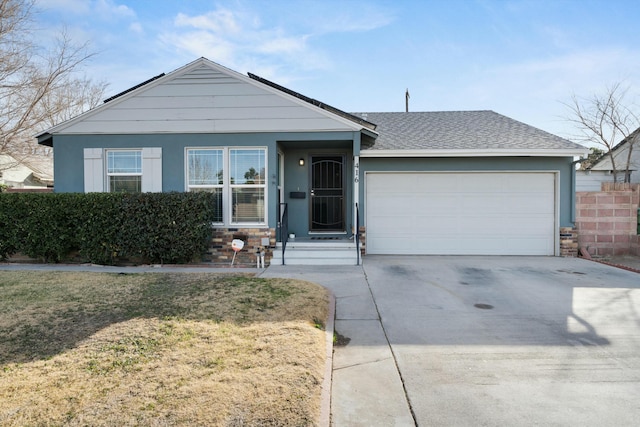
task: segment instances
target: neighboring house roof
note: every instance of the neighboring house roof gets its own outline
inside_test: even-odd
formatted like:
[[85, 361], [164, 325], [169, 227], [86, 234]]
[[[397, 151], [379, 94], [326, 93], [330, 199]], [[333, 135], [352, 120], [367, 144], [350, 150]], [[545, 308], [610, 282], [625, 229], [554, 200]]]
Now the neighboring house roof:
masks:
[[19, 161], [8, 155], [0, 155], [0, 171], [2, 171], [0, 179], [0, 183], [5, 183], [11, 186], [28, 187], [53, 185], [53, 160], [51, 157], [35, 155], [21, 161]]
[[376, 123], [379, 135], [373, 146], [363, 151], [362, 156], [385, 156], [395, 154], [399, 156], [416, 155], [424, 155], [426, 150], [432, 155], [443, 156], [468, 155], [470, 151], [475, 155], [498, 156], [528, 155], [543, 156], [574, 155], [586, 155], [587, 149], [583, 146], [572, 142], [492, 111], [448, 111], [442, 112], [374, 112], [354, 114]]
[[51, 156], [34, 155], [23, 160], [23, 164], [27, 167], [33, 171], [33, 175], [36, 179], [44, 184], [53, 185], [54, 180], [53, 157]]
[[[640, 137], [640, 128], [638, 128], [627, 137], [613, 147], [611, 151], [614, 157], [617, 170], [625, 170], [628, 157], [629, 149], [633, 147], [631, 160], [629, 170], [636, 170], [640, 169], [640, 143], [636, 142], [630, 144], [634, 139]], [[612, 171], [613, 169], [610, 153], [606, 152], [599, 158], [588, 168], [585, 170], [602, 171]]]

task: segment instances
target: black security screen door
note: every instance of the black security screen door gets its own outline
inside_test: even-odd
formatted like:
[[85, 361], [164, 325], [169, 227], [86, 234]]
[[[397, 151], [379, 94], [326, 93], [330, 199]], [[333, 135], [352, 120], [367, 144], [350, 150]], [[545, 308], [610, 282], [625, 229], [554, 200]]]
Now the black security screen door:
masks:
[[331, 231], [342, 232], [345, 230], [344, 221], [344, 156], [313, 156], [311, 162], [311, 195], [310, 199], [311, 207], [310, 231]]

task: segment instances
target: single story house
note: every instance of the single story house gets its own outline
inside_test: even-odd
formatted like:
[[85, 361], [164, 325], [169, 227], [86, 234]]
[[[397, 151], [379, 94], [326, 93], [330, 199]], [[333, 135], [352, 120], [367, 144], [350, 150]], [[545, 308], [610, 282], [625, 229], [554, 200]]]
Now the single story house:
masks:
[[38, 143], [54, 147], [56, 192], [149, 191], [211, 191], [219, 195], [219, 217], [214, 225], [220, 254], [229, 248], [232, 238], [242, 235], [252, 251], [267, 240], [272, 248], [295, 236], [289, 243], [323, 246], [361, 236], [366, 254], [562, 255], [562, 235], [573, 228], [574, 157], [587, 155], [587, 148], [491, 111], [347, 113], [254, 75], [242, 75], [202, 57], [166, 75], [161, 75], [112, 98], [98, 107], [37, 135]]
[[[614, 146], [611, 151], [604, 154], [587, 168], [577, 172], [576, 191], [600, 191], [602, 182], [614, 182], [613, 173], [613, 165], [611, 159], [612, 154], [617, 172], [617, 182], [624, 182], [626, 170], [627, 161], [629, 161], [629, 183], [640, 183], [640, 143], [636, 142], [640, 134], [640, 128], [634, 131], [627, 137]], [[629, 159], [629, 150], [631, 150], [631, 155]]]
[[24, 159], [17, 160], [11, 155], [0, 155], [0, 184], [7, 186], [10, 190], [31, 191], [45, 190], [53, 186], [53, 157], [36, 154], [31, 155]]

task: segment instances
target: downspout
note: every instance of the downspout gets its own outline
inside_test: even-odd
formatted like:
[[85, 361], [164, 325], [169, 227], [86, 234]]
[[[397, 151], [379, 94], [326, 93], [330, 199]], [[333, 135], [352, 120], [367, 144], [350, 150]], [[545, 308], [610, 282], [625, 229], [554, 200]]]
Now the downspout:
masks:
[[576, 160], [571, 163], [571, 217], [571, 221], [575, 226], [576, 216], [576, 164], [584, 162], [590, 160], [587, 158], [582, 158], [577, 160]]

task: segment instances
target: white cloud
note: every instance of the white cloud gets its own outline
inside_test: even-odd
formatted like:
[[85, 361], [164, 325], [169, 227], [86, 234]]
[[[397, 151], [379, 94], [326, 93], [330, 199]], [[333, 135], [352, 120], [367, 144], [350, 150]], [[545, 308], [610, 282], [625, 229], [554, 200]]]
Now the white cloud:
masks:
[[388, 24], [394, 19], [391, 14], [368, 4], [353, 1], [348, 3], [302, 2], [291, 3], [287, 9], [271, 15], [268, 8], [262, 10], [261, 15], [240, 2], [236, 8], [222, 7], [193, 16], [183, 12], [176, 14], [173, 27], [160, 35], [159, 39], [167, 48], [190, 54], [190, 58], [203, 56], [233, 69], [258, 73], [266, 78], [275, 78], [282, 84], [308, 77], [309, 72], [333, 68], [332, 61], [320, 46], [322, 37], [337, 33], [369, 31]]
[[448, 90], [434, 88], [435, 96], [441, 100], [439, 108], [450, 109], [491, 109], [564, 137], [571, 137], [573, 127], [566, 121], [567, 109], [563, 104], [570, 101], [572, 94], [588, 97], [600, 92], [612, 83], [621, 82], [626, 85], [640, 84], [640, 52], [613, 47], [599, 49], [575, 51], [569, 53], [505, 64], [497, 64], [478, 69], [473, 73], [455, 74], [456, 84], [452, 86], [451, 81], [442, 81], [441, 87]]
[[139, 34], [143, 34], [144, 32], [144, 30], [141, 24], [141, 23], [136, 21], [136, 22], [131, 23], [129, 26], [129, 30], [135, 33]]
[[[374, 30], [391, 24], [395, 19], [394, 14], [390, 11], [379, 7], [375, 7], [366, 2], [363, 3], [355, 2], [335, 4], [320, 2], [316, 2], [309, 5], [312, 9], [311, 11], [307, 10], [303, 16], [307, 17], [307, 25], [314, 34], [357, 32], [364, 32]], [[331, 17], [327, 19], [318, 19], [319, 15], [321, 17]], [[344, 6], [349, 4], [349, 8]]]
[[160, 39], [164, 44], [177, 50], [182, 53], [189, 53], [192, 58], [203, 56], [233, 69], [256, 72], [260, 71], [266, 77], [277, 74], [277, 70], [288, 70], [285, 75], [300, 67], [306, 60], [308, 64], [314, 62], [311, 56], [306, 34], [289, 34], [278, 28], [263, 27], [259, 18], [245, 11], [233, 11], [229, 9], [220, 8], [200, 15], [190, 16], [180, 12], [175, 18], [173, 30], [161, 34]]
[[234, 55], [236, 51], [235, 44], [208, 31], [192, 31], [179, 34], [170, 33], [166, 34], [161, 37], [162, 41], [171, 45], [177, 49], [180, 53], [187, 54], [192, 59], [199, 57], [204, 56], [221, 63], [226, 66], [233, 67], [233, 65], [228, 65], [234, 62]]
[[84, 15], [93, 14], [97, 17], [102, 19], [125, 18], [135, 18], [136, 14], [134, 10], [123, 4], [118, 4], [111, 0], [96, 0], [92, 1], [84, 0], [35, 0], [38, 8], [48, 11], [62, 11], [66, 14], [71, 13], [78, 15]]
[[95, 4], [95, 9], [98, 14], [104, 18], [128, 18], [135, 17], [136, 13], [132, 9], [125, 5], [121, 4], [117, 4], [112, 1], [114, 0], [97, 0]]
[[291, 54], [305, 51], [307, 48], [306, 42], [307, 38], [306, 36], [294, 37], [277, 37], [268, 39], [256, 46], [257, 51], [267, 54]]
[[506, 82], [516, 80], [527, 82], [531, 92], [543, 93], [556, 99], [567, 99], [573, 93], [578, 91], [592, 93], [614, 82], [627, 80], [640, 83], [640, 52], [616, 47], [576, 51], [565, 55], [558, 55], [551, 57], [498, 67], [493, 70], [493, 76], [497, 81]]
[[178, 27], [189, 27], [201, 30], [211, 31], [215, 33], [224, 32], [237, 33], [240, 29], [236, 15], [232, 11], [225, 9], [217, 9], [219, 10], [209, 12], [203, 15], [195, 16], [192, 17], [182, 13], [178, 14], [175, 19], [175, 25]]
[[91, 3], [85, 0], [37, 0], [36, 3], [39, 9], [50, 10], [62, 10], [66, 12], [71, 12], [75, 14], [80, 14], [80, 15], [89, 13], [91, 9]]

